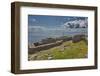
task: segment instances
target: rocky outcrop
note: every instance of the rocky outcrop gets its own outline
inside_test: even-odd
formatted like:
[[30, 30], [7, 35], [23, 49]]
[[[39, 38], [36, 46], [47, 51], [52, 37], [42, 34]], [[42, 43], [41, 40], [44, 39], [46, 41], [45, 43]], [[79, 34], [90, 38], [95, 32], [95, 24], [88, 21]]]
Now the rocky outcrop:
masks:
[[81, 41], [81, 40], [85, 40], [85, 35], [75, 35], [74, 37], [73, 35], [72, 42], [74, 42], [75, 43]]
[[64, 42], [61, 40], [53, 43], [41, 45], [33, 48], [28, 48], [28, 53], [30, 54], [35, 53], [40, 51], [45, 50], [58, 46], [62, 44]]

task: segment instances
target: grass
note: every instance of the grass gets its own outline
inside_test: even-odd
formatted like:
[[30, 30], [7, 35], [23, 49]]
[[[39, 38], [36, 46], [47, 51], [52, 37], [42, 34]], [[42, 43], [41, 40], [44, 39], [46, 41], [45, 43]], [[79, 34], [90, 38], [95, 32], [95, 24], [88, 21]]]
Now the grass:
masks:
[[41, 51], [34, 54], [30, 54], [28, 59], [31, 60], [46, 60], [50, 59], [48, 60], [62, 59], [71, 59], [82, 58], [86, 58], [87, 56], [88, 49], [87, 51], [88, 48], [87, 45], [85, 41], [81, 41], [76, 43], [72, 43], [72, 41], [68, 41], [66, 42], [65, 42], [61, 45], [50, 49]]

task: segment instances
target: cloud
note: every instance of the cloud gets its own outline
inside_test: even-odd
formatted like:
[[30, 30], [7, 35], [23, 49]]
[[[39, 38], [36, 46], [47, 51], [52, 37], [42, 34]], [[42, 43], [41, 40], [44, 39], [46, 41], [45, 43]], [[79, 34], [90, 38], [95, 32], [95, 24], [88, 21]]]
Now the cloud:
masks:
[[46, 28], [42, 26], [28, 26], [28, 31], [31, 32], [36, 32], [45, 30]]
[[40, 28], [41, 29], [45, 29], [45, 27], [41, 26], [30, 26], [32, 25], [28, 26], [28, 28], [32, 28], [36, 29]]
[[79, 28], [83, 27], [87, 27], [88, 25], [88, 20], [87, 19], [83, 20], [79, 20], [75, 19], [77, 20], [69, 21], [65, 22], [62, 26], [66, 28], [68, 28], [73, 27], [71, 28], [79, 27], [77, 28], [81, 27]]
[[37, 20], [34, 18], [31, 19], [32, 22], [36, 22]]
[[62, 26], [60, 27], [51, 28], [42, 26], [28, 26], [28, 31], [31, 32], [38, 32], [49, 31], [53, 31], [60, 30], [64, 30], [64, 28]]

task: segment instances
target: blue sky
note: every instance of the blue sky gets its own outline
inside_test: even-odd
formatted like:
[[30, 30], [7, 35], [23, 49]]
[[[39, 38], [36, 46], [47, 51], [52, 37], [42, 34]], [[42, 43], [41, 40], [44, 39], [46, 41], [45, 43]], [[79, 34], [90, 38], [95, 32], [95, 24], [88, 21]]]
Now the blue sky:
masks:
[[85, 30], [87, 34], [87, 29], [85, 28], [82, 29], [82, 28], [75, 29], [69, 28], [68, 24], [69, 22], [72, 26], [73, 24], [75, 25], [80, 24], [80, 26], [83, 26], [88, 25], [88, 18], [86, 17], [81, 17], [67, 16], [54, 16], [40, 15], [28, 15], [28, 39], [29, 43], [41, 41], [41, 39], [44, 39], [50, 37], [59, 37], [64, 35], [67, 36], [78, 34], [84, 32]]
[[87, 17], [82, 17], [68, 16], [54, 16], [40, 15], [28, 15], [28, 26], [30, 27], [31, 26], [40, 27], [53, 28], [58, 28], [62, 26], [64, 26], [62, 25], [69, 21], [79, 20], [82, 19], [80, 20], [85, 20], [86, 18]]

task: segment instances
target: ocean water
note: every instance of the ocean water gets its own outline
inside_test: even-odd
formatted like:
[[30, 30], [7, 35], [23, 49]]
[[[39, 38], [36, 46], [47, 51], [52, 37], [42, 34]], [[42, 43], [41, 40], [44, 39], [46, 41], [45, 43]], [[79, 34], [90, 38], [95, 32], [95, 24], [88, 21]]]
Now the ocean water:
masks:
[[28, 34], [28, 43], [31, 44], [32, 43], [41, 41], [42, 39], [49, 38], [54, 38], [64, 36], [73, 36], [79, 34], [83, 34], [87, 35], [88, 34], [88, 30], [87, 29], [89, 28], [73, 28], [73, 29], [59, 30], [38, 30], [36, 31], [32, 30], [30, 31], [29, 29]]

